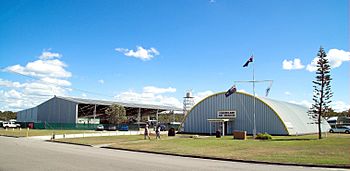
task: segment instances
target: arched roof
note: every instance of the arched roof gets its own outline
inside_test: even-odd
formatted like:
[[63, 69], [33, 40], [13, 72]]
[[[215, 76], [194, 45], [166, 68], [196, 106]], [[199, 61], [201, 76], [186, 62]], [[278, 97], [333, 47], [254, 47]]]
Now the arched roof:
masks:
[[[314, 133], [317, 126], [316, 124], [313, 124], [314, 121], [310, 119], [309, 115], [308, 114], [308, 108], [304, 106], [291, 103], [282, 101], [275, 100], [267, 98], [263, 98], [259, 97], [258, 98], [256, 98], [261, 100], [274, 110], [276, 113], [282, 120], [284, 124], [288, 130], [289, 134], [308, 133]], [[327, 131], [330, 127], [328, 123], [323, 119], [322, 125], [321, 127], [323, 131]]]
[[[282, 122], [287, 132], [291, 135], [310, 133], [314, 133], [317, 132], [317, 125], [311, 123], [313, 122], [309, 117], [307, 111], [308, 113], [308, 108], [304, 106], [299, 105], [287, 102], [275, 100], [267, 98], [261, 97], [256, 97], [256, 99], [265, 104], [275, 113]], [[190, 114], [193, 109], [205, 100], [217, 95], [223, 94], [226, 92], [219, 92], [206, 97], [192, 107], [188, 114]], [[323, 122], [321, 127], [323, 131], [328, 131], [330, 128], [329, 124], [322, 118]], [[236, 93], [244, 95], [254, 97], [250, 94], [241, 92], [234, 92]], [[184, 123], [186, 119], [187, 118], [185, 118]]]

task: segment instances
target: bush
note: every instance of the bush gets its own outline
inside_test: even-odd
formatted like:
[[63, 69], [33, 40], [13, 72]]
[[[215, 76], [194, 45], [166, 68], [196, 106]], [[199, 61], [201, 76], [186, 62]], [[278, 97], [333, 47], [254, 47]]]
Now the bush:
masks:
[[271, 140], [272, 138], [272, 136], [270, 134], [266, 133], [259, 133], [258, 135], [257, 133], [256, 139], [265, 140]]

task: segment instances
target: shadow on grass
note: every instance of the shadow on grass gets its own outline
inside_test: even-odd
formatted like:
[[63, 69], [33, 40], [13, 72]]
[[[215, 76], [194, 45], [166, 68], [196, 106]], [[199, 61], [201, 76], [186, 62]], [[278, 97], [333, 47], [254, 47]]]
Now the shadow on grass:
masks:
[[273, 139], [269, 141], [304, 141], [317, 140], [316, 138], [292, 138], [290, 139]]

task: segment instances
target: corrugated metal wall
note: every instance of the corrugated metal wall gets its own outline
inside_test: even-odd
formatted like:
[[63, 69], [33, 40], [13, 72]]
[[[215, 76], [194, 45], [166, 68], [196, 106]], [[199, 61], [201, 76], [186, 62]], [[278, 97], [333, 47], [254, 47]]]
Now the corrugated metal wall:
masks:
[[61, 123], [76, 123], [76, 103], [65, 100], [60, 98], [55, 97], [51, 99], [38, 106], [38, 122], [42, 122]]
[[15, 119], [19, 122], [37, 122], [37, 113], [38, 109], [39, 108], [35, 107], [33, 108], [32, 108], [24, 110], [17, 112], [17, 119]]
[[[210, 125], [207, 119], [217, 118], [217, 111], [236, 110], [236, 119], [230, 123], [228, 123], [228, 128], [227, 132], [231, 135], [233, 130], [238, 130], [247, 131], [248, 134], [252, 134], [253, 126], [253, 104], [254, 98], [248, 95], [239, 93], [235, 93], [230, 96], [226, 98], [224, 93], [219, 93], [205, 99], [201, 102], [192, 108], [187, 117], [184, 123], [184, 132], [193, 133], [210, 133], [216, 130], [212, 128], [210, 131]], [[284, 125], [279, 118], [272, 109], [262, 102], [256, 98], [256, 121], [257, 133], [261, 132], [262, 133], [266, 132], [270, 134], [281, 135], [289, 135]]]

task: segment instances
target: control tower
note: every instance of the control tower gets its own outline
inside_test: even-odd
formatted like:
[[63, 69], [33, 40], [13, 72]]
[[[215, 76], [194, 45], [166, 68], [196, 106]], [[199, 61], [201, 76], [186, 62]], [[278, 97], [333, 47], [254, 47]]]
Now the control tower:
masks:
[[194, 103], [194, 97], [192, 95], [192, 91], [190, 90], [189, 89], [186, 93], [185, 98], [184, 96], [183, 107], [183, 111], [185, 116], [186, 116], [189, 110], [193, 107]]

